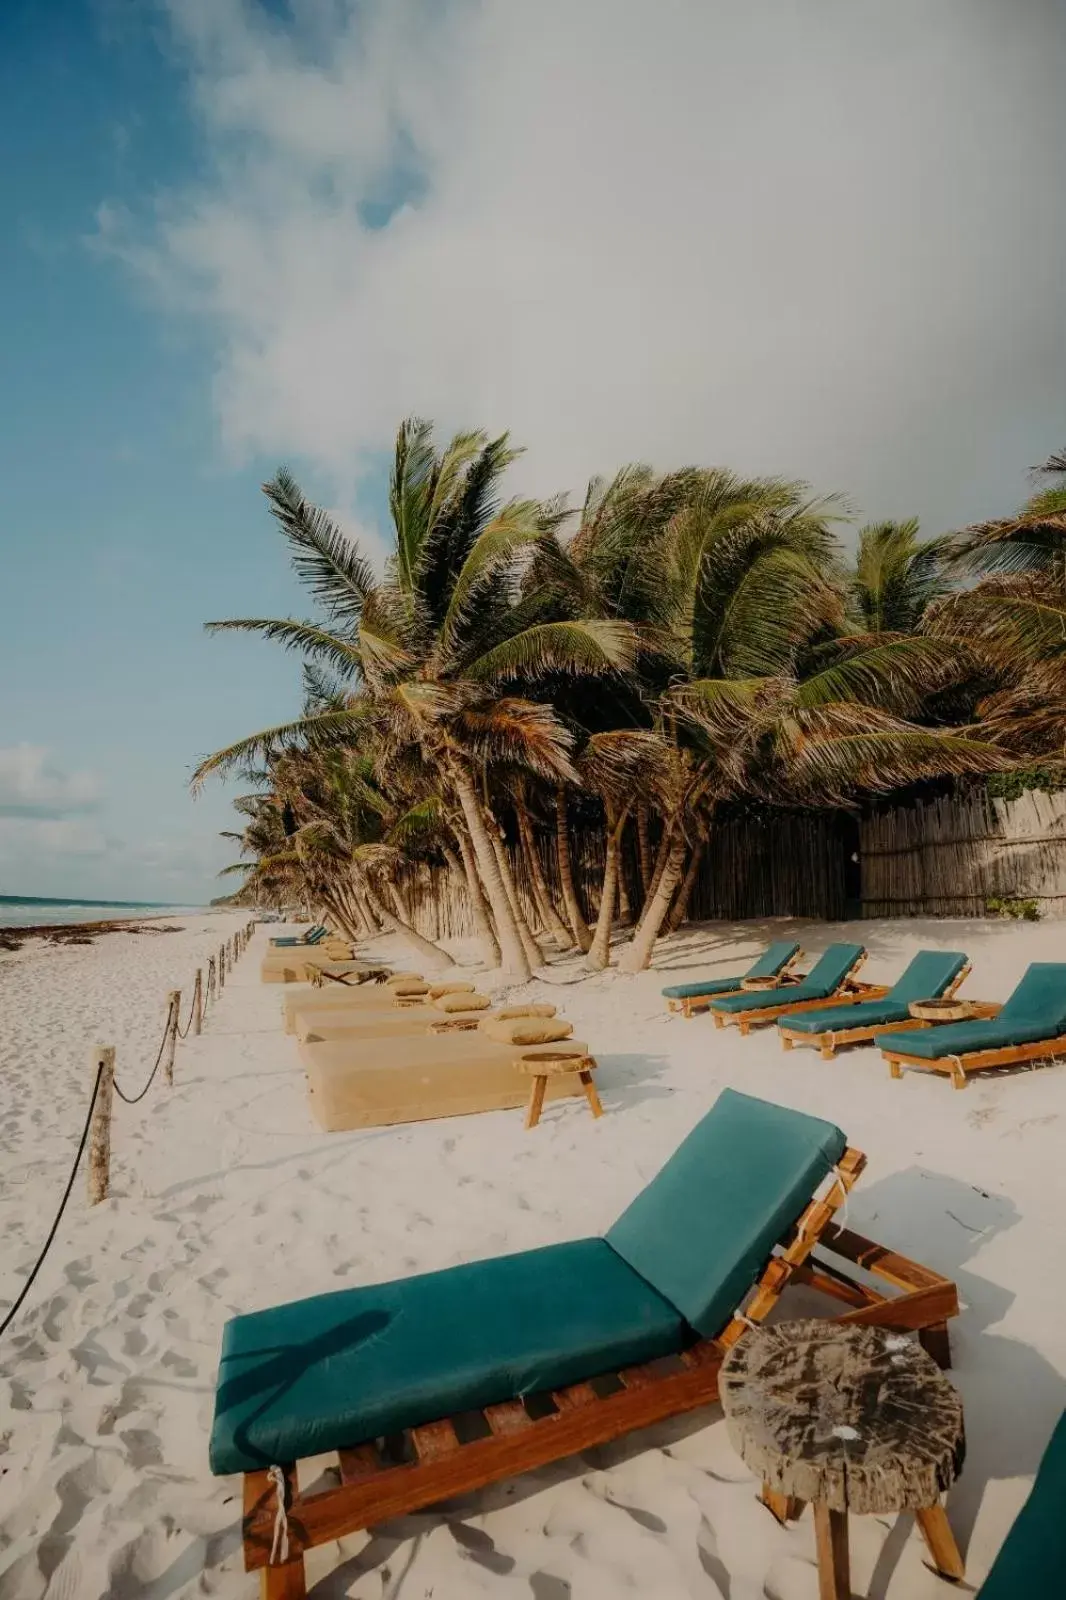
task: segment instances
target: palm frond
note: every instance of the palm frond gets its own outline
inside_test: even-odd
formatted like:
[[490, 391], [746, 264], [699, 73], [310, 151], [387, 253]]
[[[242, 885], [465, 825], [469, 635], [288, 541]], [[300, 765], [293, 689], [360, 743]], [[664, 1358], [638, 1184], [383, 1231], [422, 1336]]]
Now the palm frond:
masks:
[[274, 516], [294, 549], [293, 567], [329, 619], [353, 627], [357, 624], [366, 600], [377, 585], [372, 567], [329, 515], [306, 500], [292, 475], [281, 468], [273, 478], [262, 486]]
[[837, 660], [799, 682], [795, 693], [798, 705], [811, 708], [840, 701], [855, 701], [903, 716], [917, 715], [929, 697], [962, 680], [974, 667], [968, 651], [941, 639], [914, 635], [874, 639], [855, 651], [846, 649]]
[[523, 768], [554, 783], [577, 783], [578, 776], [570, 760], [574, 739], [549, 707], [519, 698], [502, 697], [486, 704], [466, 707], [455, 719], [455, 732], [464, 749], [478, 762], [501, 762]]
[[249, 759], [269, 758], [285, 745], [302, 740], [314, 745], [323, 745], [352, 737], [363, 719], [359, 709], [346, 709], [300, 717], [292, 721], [261, 730], [201, 760], [190, 779], [190, 786], [194, 794], [201, 790], [208, 777], [225, 774]]
[[634, 659], [639, 641], [635, 631], [628, 623], [598, 619], [587, 619], [582, 621], [547, 623], [534, 626], [504, 641], [464, 667], [464, 676], [476, 682], [498, 682], [519, 677], [531, 680], [555, 672], [571, 676], [593, 675], [626, 670]]
[[315, 659], [325, 661], [341, 676], [349, 678], [360, 673], [362, 661], [358, 645], [312, 622], [293, 619], [230, 619], [205, 623], [205, 631], [210, 633], [231, 632], [252, 632], [281, 645], [286, 649], [299, 651]]

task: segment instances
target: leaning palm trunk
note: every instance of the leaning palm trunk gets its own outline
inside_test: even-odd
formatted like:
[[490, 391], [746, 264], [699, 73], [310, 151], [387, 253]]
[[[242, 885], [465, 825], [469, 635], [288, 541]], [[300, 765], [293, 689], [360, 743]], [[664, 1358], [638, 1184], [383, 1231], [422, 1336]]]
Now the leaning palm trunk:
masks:
[[563, 899], [574, 941], [583, 954], [590, 950], [592, 938], [579, 903], [573, 878], [569, 839], [566, 796], [565, 790], [561, 787], [556, 790], [555, 802], [558, 866]]
[[505, 891], [527, 959], [533, 970], [544, 965], [545, 955], [534, 938], [523, 910], [505, 846], [495, 826], [490, 826], [489, 835]]
[[449, 954], [417, 932], [411, 925], [389, 910], [368, 878], [365, 884], [365, 890], [370, 906], [385, 930], [402, 936], [423, 960], [442, 967], [452, 967], [455, 963]]
[[616, 898], [621, 880], [621, 839], [629, 809], [624, 809], [620, 818], [615, 817], [612, 807], [606, 806], [605, 866], [597, 922], [591, 947], [586, 957], [586, 965], [592, 970], [601, 971], [610, 964], [610, 938]]
[[527, 864], [533, 896], [546, 931], [560, 949], [569, 949], [573, 942], [570, 932], [555, 908], [550, 889], [544, 874], [529, 814], [523, 800], [519, 799], [514, 803], [521, 840]]
[[705, 849], [705, 839], [701, 836], [693, 847], [685, 873], [666, 924], [666, 932], [673, 933], [686, 921], [691, 897]]
[[480, 882], [469, 841], [463, 829], [459, 827], [457, 831], [462, 857], [461, 861], [447, 845], [442, 846], [443, 852], [456, 879], [465, 884], [475, 930], [485, 965], [491, 968], [500, 965], [500, 949], [493, 930], [489, 911]]
[[632, 922], [632, 910], [628, 887], [627, 874], [625, 866], [624, 843], [626, 830], [624, 825], [620, 834], [619, 847], [618, 888], [618, 920], [624, 926], [630, 926]]
[[637, 830], [640, 873], [646, 903], [651, 887], [653, 866], [648, 807], [643, 801], [637, 807]]
[[533, 975], [510, 904], [474, 784], [468, 771], [457, 759], [452, 765], [451, 776], [469, 833], [478, 872], [490, 906], [499, 943], [503, 968], [518, 981], [526, 981]]
[[674, 823], [658, 883], [648, 901], [633, 939], [623, 952], [619, 962], [620, 970], [632, 973], [644, 970], [649, 966], [654, 945], [667, 915], [676, 888], [681, 878], [686, 850], [686, 841], [682, 829]]
[[347, 908], [339, 895], [324, 890], [320, 896], [321, 907], [327, 914], [329, 919], [350, 942], [355, 943], [359, 937], [355, 931]]

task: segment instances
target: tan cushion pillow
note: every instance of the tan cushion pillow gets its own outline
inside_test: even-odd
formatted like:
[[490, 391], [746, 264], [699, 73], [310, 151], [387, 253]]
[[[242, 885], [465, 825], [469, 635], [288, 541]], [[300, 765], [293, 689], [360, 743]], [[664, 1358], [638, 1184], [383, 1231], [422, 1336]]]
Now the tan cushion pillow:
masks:
[[556, 1007], [549, 1003], [528, 1003], [523, 1005], [519, 1004], [497, 1008], [493, 1013], [493, 1018], [503, 1020], [521, 1018], [550, 1018], [556, 1016]]
[[424, 997], [428, 992], [428, 985], [419, 980], [408, 979], [402, 982], [391, 984], [389, 987], [391, 995], [396, 998]]
[[447, 981], [430, 985], [427, 998], [431, 1001], [435, 1001], [445, 995], [453, 993], [473, 993], [475, 989], [474, 983], [461, 981]]
[[472, 991], [446, 994], [433, 1002], [434, 1009], [446, 1013], [456, 1013], [487, 1010], [492, 1003], [489, 997]]
[[387, 987], [394, 987], [398, 984], [405, 984], [413, 982], [423, 983], [424, 980], [421, 974], [413, 973], [396, 973], [389, 976], [385, 981]]
[[479, 1030], [493, 1040], [512, 1045], [531, 1045], [546, 1044], [567, 1039], [573, 1034], [573, 1025], [558, 1018], [519, 1018], [503, 1019], [492, 1017], [479, 1022]]

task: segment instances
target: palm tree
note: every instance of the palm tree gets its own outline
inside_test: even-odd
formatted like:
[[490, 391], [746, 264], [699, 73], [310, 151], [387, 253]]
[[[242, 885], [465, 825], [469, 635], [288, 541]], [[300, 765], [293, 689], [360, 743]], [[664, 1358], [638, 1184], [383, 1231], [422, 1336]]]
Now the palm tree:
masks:
[[297, 739], [314, 748], [333, 743], [357, 744], [372, 732], [383, 768], [414, 746], [435, 771], [443, 790], [456, 802], [491, 912], [505, 968], [519, 979], [531, 975], [506, 856], [494, 848], [479, 789], [492, 765], [502, 761], [555, 783], [573, 780], [570, 736], [549, 708], [511, 691], [552, 673], [568, 677], [623, 671], [633, 656], [632, 634], [625, 624], [605, 619], [531, 620], [517, 602], [521, 564], [552, 546], [564, 513], [560, 504], [496, 498], [501, 477], [516, 454], [505, 435], [460, 434], [439, 455], [434, 451], [430, 424], [413, 418], [399, 429], [390, 486], [394, 544], [383, 580], [376, 578], [367, 561], [326, 514], [306, 501], [292, 477], [281, 471], [264, 488], [273, 513], [294, 551], [293, 563], [322, 615], [310, 621], [253, 618], [207, 624], [209, 629], [257, 632], [331, 670], [337, 680], [339, 703], [239, 740], [200, 763], [194, 783]]
[[861, 528], [855, 563], [849, 582], [849, 607], [862, 631], [869, 634], [910, 633], [917, 630], [928, 605], [949, 589], [947, 562], [951, 547], [950, 536], [920, 542], [918, 519], [901, 522], [886, 521]]

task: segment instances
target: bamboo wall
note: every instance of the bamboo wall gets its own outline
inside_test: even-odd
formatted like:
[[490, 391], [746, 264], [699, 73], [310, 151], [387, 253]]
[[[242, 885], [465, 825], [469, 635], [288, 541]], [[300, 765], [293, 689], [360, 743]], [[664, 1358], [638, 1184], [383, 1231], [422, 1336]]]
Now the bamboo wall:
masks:
[[988, 898], [1037, 900], [1042, 916], [1066, 915], [1066, 794], [1029, 791], [1014, 801], [995, 800], [979, 793], [939, 799], [871, 814], [861, 822], [862, 906], [864, 917], [925, 915], [942, 916], [984, 916]]

